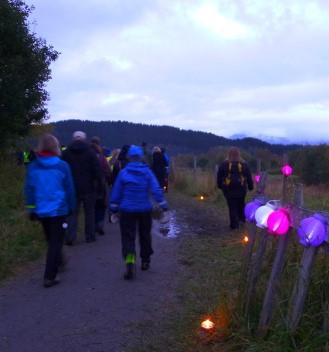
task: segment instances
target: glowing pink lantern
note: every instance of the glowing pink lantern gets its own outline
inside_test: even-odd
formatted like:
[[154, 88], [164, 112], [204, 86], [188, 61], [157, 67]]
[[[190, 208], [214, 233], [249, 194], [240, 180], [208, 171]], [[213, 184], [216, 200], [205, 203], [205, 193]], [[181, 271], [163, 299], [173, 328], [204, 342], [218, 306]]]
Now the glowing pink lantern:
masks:
[[255, 175], [255, 182], [258, 184], [261, 180], [261, 175]]
[[291, 225], [291, 221], [289, 213], [287, 209], [282, 208], [280, 209], [275, 211], [269, 215], [267, 222], [269, 232], [272, 234], [281, 236], [287, 234]]
[[293, 168], [288, 164], [286, 164], [282, 167], [281, 171], [284, 176], [287, 177], [291, 176], [293, 172]]
[[298, 229], [298, 233], [299, 239], [301, 244], [305, 246], [312, 246], [316, 247], [321, 245], [326, 240], [327, 234], [327, 222], [325, 218], [319, 214], [316, 214], [311, 217], [302, 220]]

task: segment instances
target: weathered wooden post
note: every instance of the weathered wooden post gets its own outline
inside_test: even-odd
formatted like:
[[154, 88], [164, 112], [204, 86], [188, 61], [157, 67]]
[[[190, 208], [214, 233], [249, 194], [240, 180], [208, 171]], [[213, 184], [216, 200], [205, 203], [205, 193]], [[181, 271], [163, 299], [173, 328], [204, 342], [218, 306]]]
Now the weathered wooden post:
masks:
[[[329, 285], [327, 281], [326, 281], [324, 285], [324, 294], [322, 306], [323, 314], [323, 332], [325, 333], [329, 333]], [[324, 248], [325, 255], [328, 255], [327, 252], [329, 248], [329, 243], [325, 243]], [[325, 267], [325, 273], [328, 273], [328, 267], [329, 269], [328, 261], [327, 259]]]
[[[285, 256], [290, 234], [291, 236], [291, 231], [285, 236], [280, 237], [275, 258], [272, 269], [271, 275], [268, 284], [266, 294], [264, 299], [258, 327], [258, 335], [263, 336], [267, 334], [272, 318], [274, 308], [275, 309], [277, 298], [277, 294], [280, 284], [280, 280], [282, 272], [284, 267], [285, 261]], [[299, 185], [295, 190], [295, 205], [300, 208], [303, 204], [303, 188]], [[283, 193], [285, 190], [286, 184], [284, 182], [283, 189]]]
[[256, 252], [248, 277], [247, 286], [246, 301], [245, 299], [244, 314], [245, 318], [248, 318], [250, 309], [251, 302], [255, 292], [255, 290], [261, 270], [264, 257], [266, 250], [268, 240], [268, 236], [265, 230], [261, 230], [260, 234], [260, 238], [259, 245]]
[[295, 333], [297, 329], [303, 314], [304, 306], [309, 286], [311, 276], [311, 272], [318, 247], [309, 247], [304, 250], [303, 255], [301, 261], [299, 274], [293, 290], [290, 309], [288, 315], [288, 328], [290, 332]]
[[299, 273], [292, 294], [290, 302], [290, 307], [288, 313], [288, 328], [291, 333], [295, 333], [298, 327], [303, 314], [304, 306], [308, 290], [311, 277], [311, 273], [315, 258], [318, 248], [312, 246], [304, 249], [303, 255], [301, 260]]

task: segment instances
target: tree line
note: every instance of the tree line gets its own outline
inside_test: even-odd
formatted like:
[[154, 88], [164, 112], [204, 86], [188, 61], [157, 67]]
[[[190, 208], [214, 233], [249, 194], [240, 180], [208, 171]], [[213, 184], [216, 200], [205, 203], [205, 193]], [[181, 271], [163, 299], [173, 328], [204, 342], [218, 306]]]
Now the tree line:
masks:
[[69, 143], [73, 132], [77, 130], [82, 130], [90, 136], [96, 135], [100, 137], [104, 145], [111, 147], [120, 147], [125, 144], [140, 144], [145, 141], [150, 145], [160, 145], [169, 149], [172, 154], [183, 153], [197, 153], [206, 152], [210, 149], [219, 146], [230, 146], [235, 145], [240, 148], [250, 152], [261, 149], [270, 151], [277, 154], [281, 154], [289, 150], [294, 150], [300, 146], [294, 145], [275, 145], [253, 138], [246, 138], [237, 140], [233, 140], [210, 133], [198, 131], [186, 130], [169, 126], [160, 126], [126, 122], [127, 121], [104, 121], [66, 120], [57, 122], [52, 124], [55, 135], [65, 144]]

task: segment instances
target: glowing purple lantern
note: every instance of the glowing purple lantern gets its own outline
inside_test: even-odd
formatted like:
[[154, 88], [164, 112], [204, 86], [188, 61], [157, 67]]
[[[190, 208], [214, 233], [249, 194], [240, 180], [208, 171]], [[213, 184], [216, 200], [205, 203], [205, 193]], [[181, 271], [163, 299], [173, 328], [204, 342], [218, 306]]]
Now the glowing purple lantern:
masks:
[[255, 175], [255, 181], [257, 184], [260, 183], [261, 179], [261, 175]]
[[286, 164], [282, 167], [281, 171], [284, 176], [287, 177], [291, 176], [293, 172], [293, 168], [288, 164]]
[[327, 221], [324, 217], [319, 214], [316, 214], [308, 218], [303, 219], [298, 230], [299, 241], [302, 245], [307, 246], [312, 246], [316, 247], [321, 245], [326, 240], [327, 232]]
[[267, 221], [268, 229], [271, 234], [282, 236], [287, 234], [291, 225], [291, 221], [289, 213], [287, 209], [282, 208], [277, 210], [270, 214]]
[[256, 220], [255, 217], [256, 212], [260, 206], [261, 207], [264, 203], [263, 202], [257, 199], [256, 199], [246, 204], [244, 212], [245, 212], [245, 216], [248, 222], [253, 223], [255, 223]]

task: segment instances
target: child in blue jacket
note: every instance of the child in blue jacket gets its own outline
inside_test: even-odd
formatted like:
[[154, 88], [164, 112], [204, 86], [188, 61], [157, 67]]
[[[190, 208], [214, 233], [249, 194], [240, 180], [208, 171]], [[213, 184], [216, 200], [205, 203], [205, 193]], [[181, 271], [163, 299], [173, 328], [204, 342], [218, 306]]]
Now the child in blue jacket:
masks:
[[151, 195], [163, 210], [168, 210], [167, 203], [164, 198], [162, 190], [156, 178], [148, 165], [143, 162], [143, 158], [144, 154], [142, 148], [134, 145], [129, 148], [128, 155], [129, 163], [119, 174], [113, 188], [109, 203], [111, 212], [116, 213], [120, 211], [120, 225], [122, 241], [122, 252], [126, 265], [126, 272], [124, 276], [125, 280], [134, 278], [136, 256], [135, 241], [137, 229], [138, 229], [140, 242], [140, 255], [142, 262], [141, 270], [148, 270], [150, 265], [150, 258], [153, 253], [151, 236], [152, 220], [152, 210]]
[[59, 266], [62, 265], [62, 249], [64, 240], [66, 224], [66, 217], [74, 210], [76, 201], [73, 181], [69, 165], [64, 161], [59, 158], [60, 154], [60, 149], [58, 141], [53, 135], [46, 134], [40, 140], [36, 159], [31, 162], [28, 167], [25, 184], [25, 188], [26, 206], [30, 214], [30, 219], [39, 219], [43, 227], [48, 246], [46, 265], [44, 276], [44, 287], [51, 287], [59, 282], [56, 278]]

